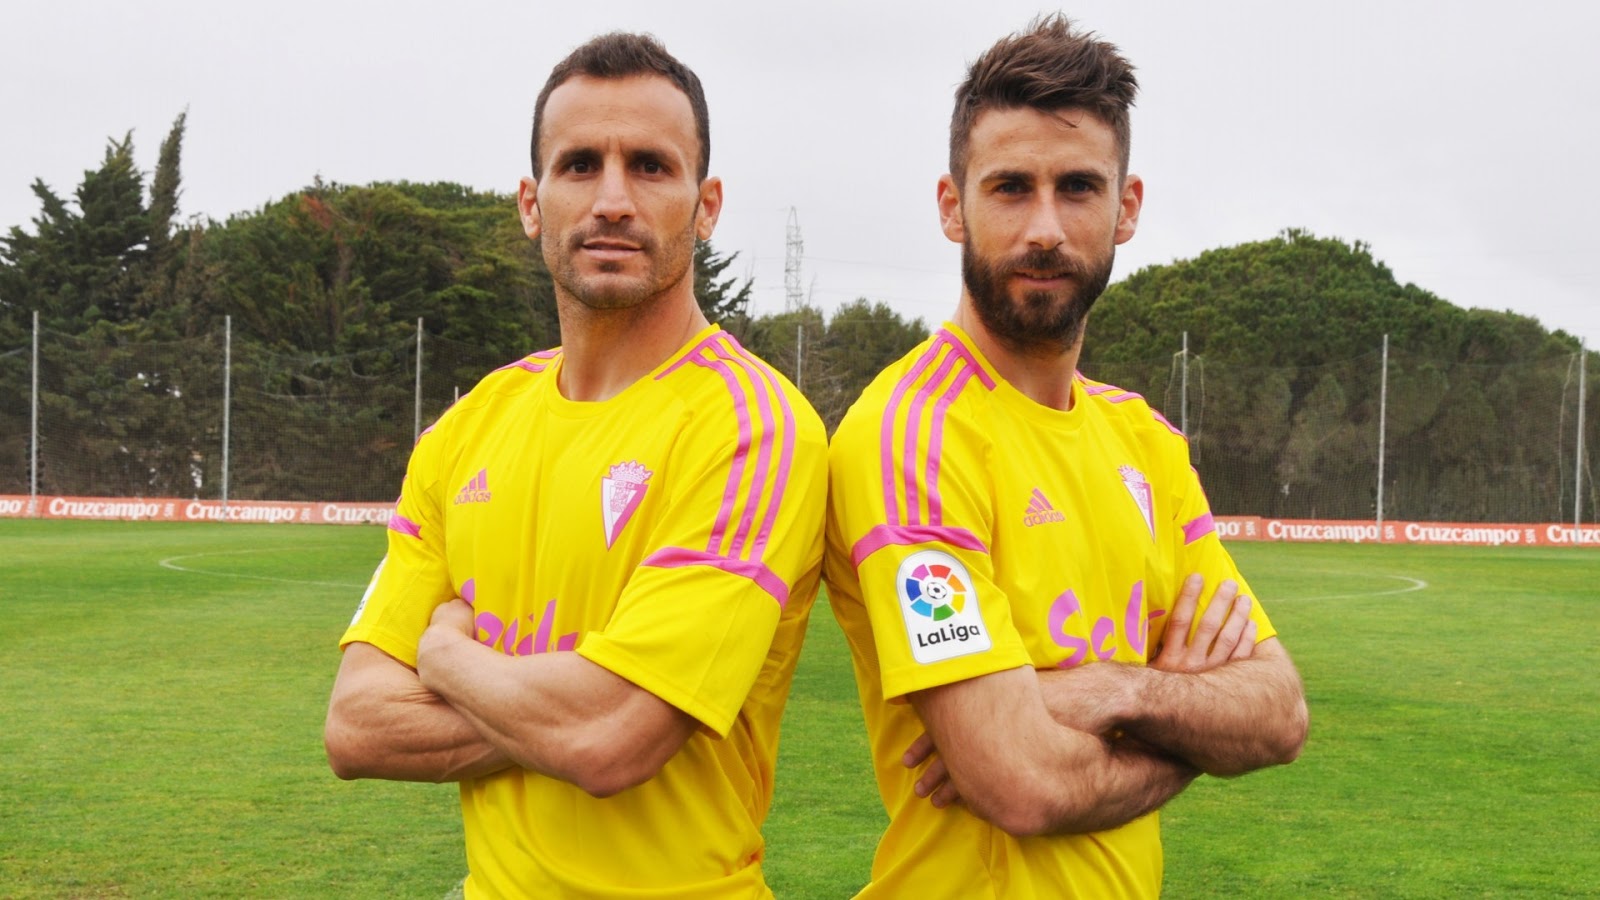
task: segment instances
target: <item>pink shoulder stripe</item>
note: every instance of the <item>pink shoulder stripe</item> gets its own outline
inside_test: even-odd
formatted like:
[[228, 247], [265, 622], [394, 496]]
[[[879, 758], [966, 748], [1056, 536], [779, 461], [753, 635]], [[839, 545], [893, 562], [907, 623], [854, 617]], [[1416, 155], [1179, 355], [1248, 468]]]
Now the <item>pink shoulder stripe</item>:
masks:
[[783, 418], [783, 442], [778, 458], [778, 466], [774, 478], [773, 490], [759, 529], [754, 540], [751, 558], [760, 559], [763, 554], [780, 510], [792, 471], [797, 436], [796, 431], [797, 425], [793, 405], [769, 366], [762, 363], [734, 340], [732, 346], [752, 369], [759, 372], [776, 399]]
[[[717, 555], [732, 531], [729, 556], [759, 561], [770, 537], [792, 468], [795, 440], [795, 412], [770, 369], [743, 350], [733, 335], [718, 331], [699, 344], [678, 363], [689, 363], [718, 373], [729, 393], [738, 425], [738, 438], [719, 510], [708, 538], [706, 553]], [[781, 449], [774, 447], [779, 432], [778, 417], [781, 413], [783, 424]], [[748, 493], [740, 489], [748, 470], [752, 480]], [[769, 502], [759, 524], [756, 517], [764, 498]], [[756, 433], [758, 415], [760, 434]]]
[[887, 546], [909, 546], [926, 543], [943, 543], [953, 547], [987, 553], [987, 547], [969, 530], [957, 528], [924, 526], [880, 525], [872, 529], [853, 546], [851, 554], [852, 565], [857, 567], [875, 552]]
[[1185, 544], [1191, 544], [1214, 532], [1215, 528], [1214, 515], [1208, 512], [1183, 525]]
[[[756, 452], [750, 493], [740, 494], [737, 483], [728, 486], [736, 498], [738, 523], [730, 548], [730, 556], [740, 558], [755, 526], [755, 514], [760, 501], [769, 491], [769, 479], [773, 471], [776, 424], [772, 402], [765, 383], [754, 367], [737, 352], [738, 345], [730, 335], [724, 340], [713, 344], [710, 349], [715, 358], [744, 373], [748, 386], [741, 383], [742, 394], [734, 398], [735, 405], [748, 406], [753, 393], [761, 426], [760, 441]], [[713, 537], [720, 545], [720, 536]], [[748, 418], [748, 410], [742, 414]], [[715, 550], [714, 545], [707, 550]]]
[[938, 342], [932, 342], [896, 384], [884, 409], [880, 426], [880, 467], [887, 522], [892, 525], [901, 524], [904, 517], [896, 496], [894, 440], [898, 412], [907, 392], [919, 380], [939, 354], [940, 348]]
[[643, 561], [642, 565], [659, 568], [673, 568], [698, 565], [707, 566], [750, 579], [777, 602], [781, 608], [785, 606], [789, 593], [789, 586], [768, 567], [758, 561], [733, 558], [712, 553], [679, 548], [662, 548]]
[[421, 526], [414, 521], [397, 513], [393, 513], [388, 521], [387, 526], [389, 530], [420, 539]]
[[655, 380], [659, 381], [686, 364], [692, 364], [704, 365], [701, 356], [704, 351], [728, 333], [718, 330], [712, 332], [698, 342], [668, 367], [655, 376]]
[[1150, 411], [1153, 418], [1169, 430], [1173, 434], [1186, 439], [1188, 438], [1180, 429], [1176, 427], [1158, 411], [1151, 407]]
[[[965, 346], [946, 330], [939, 331], [905, 376], [900, 379], [886, 406], [880, 428], [880, 455], [887, 524], [923, 525], [921, 511], [925, 490], [929, 525], [942, 525], [942, 501], [938, 489], [944, 427], [950, 407], [973, 377], [990, 390], [997, 384]], [[924, 417], [929, 423], [928, 447], [918, 448]], [[938, 360], [939, 364], [930, 377], [911, 393], [912, 388]], [[896, 434], [904, 434], [904, 444], [897, 458], [893, 445]], [[896, 486], [903, 486], [905, 497], [903, 507], [897, 496]]]

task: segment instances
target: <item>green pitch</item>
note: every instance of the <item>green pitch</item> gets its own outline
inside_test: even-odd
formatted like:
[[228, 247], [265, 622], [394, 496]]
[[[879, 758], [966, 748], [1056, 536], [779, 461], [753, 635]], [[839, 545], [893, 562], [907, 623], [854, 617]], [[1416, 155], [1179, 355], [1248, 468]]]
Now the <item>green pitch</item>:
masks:
[[[325, 701], [338, 658], [335, 644], [383, 547], [382, 530], [362, 527], [92, 523], [0, 521], [0, 897], [444, 896], [464, 872], [454, 790], [446, 786], [337, 781], [326, 768], [319, 739]], [[1305, 675], [1314, 724], [1306, 751], [1296, 765], [1231, 781], [1203, 779], [1166, 809], [1167, 896], [1594, 896], [1600, 884], [1600, 648], [1594, 623], [1600, 604], [1600, 552], [1238, 544], [1234, 549]], [[786, 719], [777, 797], [768, 825], [768, 878], [780, 898], [841, 898], [865, 881], [882, 815], [871, 779], [846, 647], [823, 602], [813, 623]]]

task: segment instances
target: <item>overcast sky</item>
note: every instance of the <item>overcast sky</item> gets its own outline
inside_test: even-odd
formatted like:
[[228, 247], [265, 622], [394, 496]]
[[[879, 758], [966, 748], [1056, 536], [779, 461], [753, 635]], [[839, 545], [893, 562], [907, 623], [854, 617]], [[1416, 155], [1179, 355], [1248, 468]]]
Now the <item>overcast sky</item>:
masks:
[[[161, 1], [7, 0], [0, 40], [0, 229], [29, 224], [39, 208], [27, 186], [37, 177], [67, 195], [101, 158], [107, 137], [133, 130], [139, 164], [149, 172], [171, 120], [189, 110], [181, 214], [224, 218], [300, 189], [316, 177], [354, 185], [379, 180], [446, 181], [509, 192], [526, 170], [531, 105], [552, 64], [593, 34], [612, 29], [651, 31], [703, 78], [712, 115], [712, 171], [725, 179], [726, 207], [713, 242], [756, 280], [759, 312], [782, 308], [787, 210], [795, 207], [804, 237], [804, 286], [824, 310], [862, 295], [937, 324], [958, 298], [959, 250], [939, 233], [934, 200], [953, 90], [971, 59], [1045, 7], [1005, 0], [903, 3], [830, 2], [538, 3], [506, 0], [236, 3]], [[1295, 228], [1365, 242], [1397, 274], [1459, 305], [1517, 310], [1600, 346], [1600, 167], [1594, 150], [1600, 118], [1600, 4], [1532, 2], [1142, 2], [1094, 0], [1063, 9], [1120, 46], [1137, 67], [1142, 89], [1133, 120], [1132, 168], [1147, 181], [1139, 233], [1118, 252], [1118, 275]]]

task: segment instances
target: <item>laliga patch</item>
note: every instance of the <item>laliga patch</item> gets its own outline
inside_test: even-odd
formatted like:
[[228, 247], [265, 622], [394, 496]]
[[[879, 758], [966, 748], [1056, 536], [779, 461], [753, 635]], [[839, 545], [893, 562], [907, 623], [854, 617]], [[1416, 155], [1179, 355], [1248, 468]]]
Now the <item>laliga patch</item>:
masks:
[[351, 628], [359, 621], [366, 607], [367, 603], [376, 587], [380, 576], [387, 561], [386, 554], [380, 561], [374, 572], [364, 593], [361, 598], [350, 623]]
[[965, 568], [954, 556], [941, 551], [925, 550], [911, 554], [901, 563], [896, 576], [898, 593], [913, 657], [917, 663], [928, 664], [991, 649], [992, 641], [983, 623], [971, 577]]

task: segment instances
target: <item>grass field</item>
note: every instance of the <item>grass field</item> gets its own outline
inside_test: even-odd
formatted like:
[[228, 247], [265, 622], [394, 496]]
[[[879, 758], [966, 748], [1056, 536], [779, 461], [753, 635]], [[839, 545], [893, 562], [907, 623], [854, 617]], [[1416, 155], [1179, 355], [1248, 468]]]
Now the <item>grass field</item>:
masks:
[[[338, 780], [327, 771], [319, 736], [341, 631], [382, 548], [382, 530], [357, 527], [0, 521], [0, 897], [441, 897], [459, 881], [464, 867], [453, 787]], [[1239, 544], [1234, 548], [1306, 679], [1313, 724], [1306, 751], [1295, 765], [1230, 781], [1204, 779], [1168, 806], [1165, 816], [1168, 897], [1600, 897], [1600, 551]], [[845, 898], [865, 880], [883, 817], [871, 779], [847, 652], [824, 602], [814, 619], [786, 719], [775, 806], [768, 824], [768, 878], [779, 898]]]

